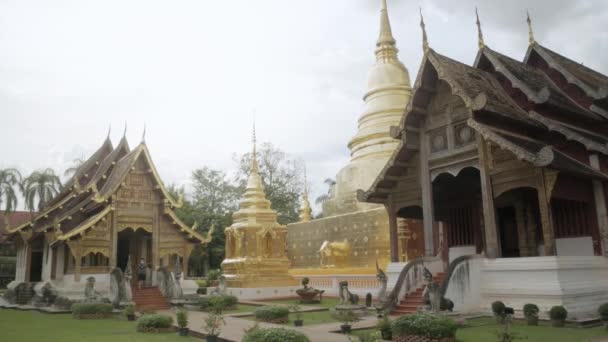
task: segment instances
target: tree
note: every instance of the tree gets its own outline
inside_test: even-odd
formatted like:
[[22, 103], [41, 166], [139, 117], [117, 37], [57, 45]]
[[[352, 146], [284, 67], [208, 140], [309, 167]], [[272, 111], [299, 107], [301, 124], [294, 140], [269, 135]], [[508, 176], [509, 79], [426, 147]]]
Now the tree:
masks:
[[80, 167], [86, 160], [83, 158], [77, 158], [72, 161], [72, 165], [65, 170], [64, 172], [64, 176], [69, 177], [73, 176]]
[[[259, 172], [263, 182], [267, 199], [272, 202], [272, 208], [277, 211], [278, 217], [278, 222], [282, 224], [297, 222], [299, 217], [298, 209], [299, 207], [299, 199], [303, 189], [303, 183], [302, 179], [303, 167], [301, 163], [292, 158], [287, 154], [274, 146], [270, 143], [263, 143], [257, 153], [257, 158], [259, 166]], [[244, 192], [251, 167], [252, 153], [246, 153], [236, 159], [238, 167], [236, 176], [236, 180], [241, 194]]]
[[31, 211], [37, 210], [41, 210], [48, 201], [50, 200], [61, 190], [62, 186], [60, 179], [51, 168], [47, 168], [47, 169], [35, 171], [22, 181], [22, 189], [25, 200], [26, 207]]
[[0, 210], [3, 204], [4, 206], [4, 210], [8, 213], [15, 210], [17, 206], [18, 202], [17, 192], [16, 189], [19, 189], [22, 179], [20, 172], [16, 169], [12, 168], [6, 169], [0, 169]]
[[334, 186], [335, 186], [336, 182], [334, 179], [328, 178], [323, 182], [328, 186], [328, 190], [327, 193], [321, 195], [316, 198], [315, 201], [316, 204], [322, 204], [326, 202], [331, 196], [332, 191]]

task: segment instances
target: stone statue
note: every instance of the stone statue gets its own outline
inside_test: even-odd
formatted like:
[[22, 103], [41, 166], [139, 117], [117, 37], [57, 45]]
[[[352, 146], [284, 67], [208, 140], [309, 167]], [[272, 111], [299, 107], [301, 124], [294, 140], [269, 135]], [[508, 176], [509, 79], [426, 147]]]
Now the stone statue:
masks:
[[172, 297], [174, 299], [182, 299], [183, 297], [183, 291], [181, 287], [180, 281], [182, 274], [181, 261], [179, 256], [177, 256], [176, 259], [176, 265], [174, 275], [174, 283]]
[[427, 308], [434, 312], [439, 312], [441, 308], [440, 305], [442, 296], [439, 284], [433, 281], [433, 277], [431, 272], [425, 267], [423, 271], [423, 276], [425, 280], [426, 284], [425, 289], [423, 293], [424, 302], [427, 303]]
[[378, 281], [380, 285], [380, 288], [377, 295], [377, 298], [380, 304], [384, 304], [387, 300], [387, 296], [386, 292], [387, 288], [387, 283], [388, 279], [387, 276], [383, 270], [379, 268], [377, 260], [376, 259], [376, 263], [377, 275], [376, 276]]
[[87, 302], [96, 302], [100, 301], [100, 293], [95, 290], [95, 278], [91, 276], [87, 278], [87, 282], [85, 286], [85, 291], [84, 293], [85, 297], [84, 301]]
[[320, 255], [320, 267], [324, 268], [337, 267], [343, 267], [347, 266], [348, 260], [350, 258], [352, 249], [350, 244], [346, 238], [343, 242], [334, 242], [324, 241], [319, 251]]
[[123, 293], [124, 291], [122, 300], [127, 301], [131, 301], [132, 299], [132, 291], [131, 286], [132, 272], [130, 260], [130, 256], [129, 256], [127, 261], [127, 265], [125, 270], [124, 277], [122, 285]]
[[224, 275], [220, 275], [218, 278], [219, 281], [218, 286], [215, 287], [210, 294], [213, 295], [225, 295], [226, 293], [226, 278]]
[[356, 294], [351, 293], [348, 289], [348, 282], [346, 281], [341, 281], [339, 284], [339, 295], [340, 301], [339, 305], [357, 305], [359, 300], [359, 296]]
[[[301, 279], [302, 288], [296, 290], [296, 292], [300, 297], [300, 303], [317, 303], [321, 302], [322, 298], [322, 294], [324, 293], [324, 290], [315, 289], [308, 286], [310, 280], [307, 276]], [[319, 299], [317, 301], [316, 298], [318, 295]]]

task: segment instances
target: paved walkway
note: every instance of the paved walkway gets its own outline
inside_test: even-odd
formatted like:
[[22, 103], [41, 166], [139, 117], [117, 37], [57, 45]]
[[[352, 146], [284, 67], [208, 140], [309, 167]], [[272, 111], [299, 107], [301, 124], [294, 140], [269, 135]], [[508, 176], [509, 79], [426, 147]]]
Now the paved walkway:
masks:
[[[349, 341], [348, 337], [342, 334], [334, 332], [340, 330], [340, 323], [334, 322], [335, 323], [320, 324], [300, 327], [296, 327], [291, 325], [281, 325], [266, 323], [259, 323], [259, 326], [265, 328], [273, 328], [282, 327], [299, 331], [306, 335], [311, 341], [318, 342], [338, 342], [342, 341], [347, 342]], [[244, 337], [245, 331], [253, 326], [256, 322], [236, 317], [225, 316], [226, 325], [222, 329], [220, 336], [223, 339], [238, 342]], [[189, 311], [189, 321], [188, 328], [193, 331], [203, 334], [205, 333], [203, 326], [208, 313], [196, 311]], [[352, 329], [368, 328], [376, 325], [376, 317], [370, 316], [361, 321], [354, 324]], [[172, 315], [175, 319], [175, 312], [172, 310], [165, 310], [158, 313]]]

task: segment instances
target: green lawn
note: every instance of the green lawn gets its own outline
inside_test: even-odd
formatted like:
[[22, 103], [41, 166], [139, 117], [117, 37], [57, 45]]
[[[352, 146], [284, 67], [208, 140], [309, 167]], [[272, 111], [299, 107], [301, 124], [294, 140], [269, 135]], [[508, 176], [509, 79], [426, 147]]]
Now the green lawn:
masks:
[[[595, 341], [596, 338], [603, 337], [608, 338], [608, 332], [601, 327], [593, 328], [575, 328], [571, 327], [559, 328], [552, 328], [549, 323], [541, 322], [541, 326], [527, 326], [525, 322], [516, 321], [511, 331], [519, 333], [519, 336], [523, 338], [521, 341], [535, 342], [582, 342]], [[456, 336], [458, 342], [493, 342], [498, 340], [495, 334], [498, 330], [498, 326], [493, 318], [481, 318], [467, 321], [467, 327], [458, 329]], [[375, 329], [365, 329], [363, 330], [353, 331], [352, 335], [359, 336], [373, 332]]]
[[[307, 325], [311, 325], [328, 323], [337, 322], [337, 320], [331, 315], [330, 311], [319, 311], [317, 312], [303, 312], [302, 317], [305, 326]], [[296, 319], [295, 314], [291, 313], [289, 319], [288, 325], [294, 325], [293, 321]], [[255, 316], [248, 316], [244, 317], [239, 317], [241, 318], [251, 320], [255, 320]]]
[[78, 342], [82, 341], [93, 342], [164, 342], [175, 341], [180, 342], [193, 341], [202, 341], [199, 339], [179, 337], [177, 333], [159, 334], [136, 333], [136, 323], [120, 319], [92, 320], [74, 320], [71, 315], [61, 314], [47, 314], [34, 311], [23, 311], [4, 309], [0, 309], [0, 340], [10, 342], [15, 341]]
[[336, 306], [339, 302], [339, 298], [331, 297], [326, 298], [324, 297], [321, 303], [317, 304], [301, 304], [299, 298], [284, 299], [278, 300], [265, 301], [265, 303], [274, 304], [286, 304], [290, 305], [293, 304], [313, 306], [317, 306], [327, 308], [332, 308]]
[[227, 310], [223, 311], [223, 314], [231, 314], [242, 313], [251, 312], [255, 311], [256, 308], [261, 307], [259, 306], [244, 304], [238, 304], [236, 308], [236, 309], [231, 310]]

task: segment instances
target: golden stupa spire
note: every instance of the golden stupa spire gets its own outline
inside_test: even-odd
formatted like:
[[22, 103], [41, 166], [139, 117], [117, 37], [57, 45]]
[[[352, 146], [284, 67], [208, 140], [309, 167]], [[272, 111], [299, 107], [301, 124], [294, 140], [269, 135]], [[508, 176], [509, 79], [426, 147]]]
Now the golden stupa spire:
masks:
[[257, 159], [256, 133], [255, 124], [255, 120], [253, 123], [253, 128], [252, 141], [253, 145], [252, 160], [252, 167], [251, 165], [252, 173], [254, 170], [257, 174], [259, 170]]
[[527, 21], [529, 32], [529, 45], [531, 46], [535, 44], [535, 40], [533, 31], [532, 27], [532, 23], [529, 12], [530, 11], [526, 10], [527, 16]]
[[252, 153], [251, 169], [250, 174], [248, 179], [247, 188], [254, 190], [261, 193], [262, 198], [265, 198], [263, 191], [264, 190], [263, 185], [261, 178], [259, 174], [259, 168], [257, 158], [257, 144], [255, 126], [255, 120], [253, 124], [252, 138], [252, 142], [253, 146]]
[[477, 6], [475, 9], [476, 18], [476, 22], [478, 33], [478, 45], [479, 49], [483, 49], [485, 45], [484, 42], [483, 35], [479, 18]]
[[421, 7], [420, 10], [420, 26], [422, 30], [422, 36], [423, 34], [422, 41], [423, 39], [422, 44], [424, 53], [427, 53], [429, 49], [429, 46], [428, 39], [425, 27], [424, 19], [423, 17]]
[[375, 52], [377, 61], [396, 61], [398, 49], [396, 47], [396, 42], [392, 34], [392, 31], [388, 14], [386, 0], [382, 0], [381, 6], [380, 27], [380, 31], [378, 39], [376, 43], [377, 48]]
[[302, 197], [302, 206], [301, 204], [299, 219], [300, 217], [300, 222], [306, 222], [311, 220], [312, 218], [312, 209], [311, 209], [308, 197], [307, 184], [307, 175], [306, 168], [304, 168], [304, 189]]

